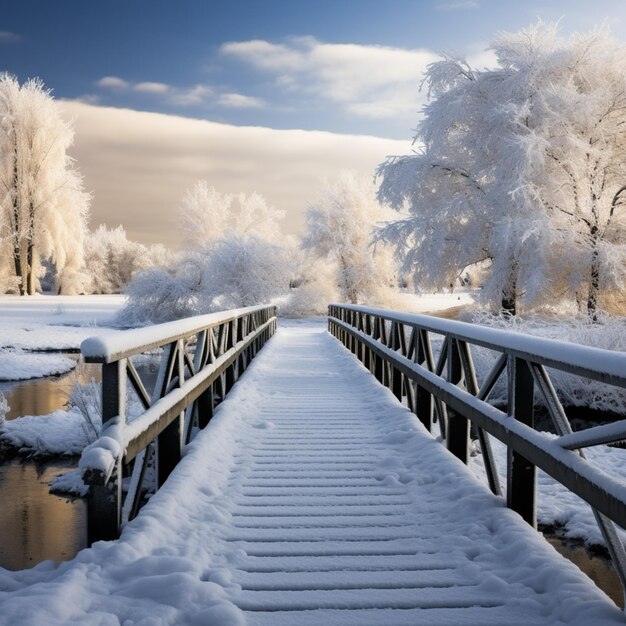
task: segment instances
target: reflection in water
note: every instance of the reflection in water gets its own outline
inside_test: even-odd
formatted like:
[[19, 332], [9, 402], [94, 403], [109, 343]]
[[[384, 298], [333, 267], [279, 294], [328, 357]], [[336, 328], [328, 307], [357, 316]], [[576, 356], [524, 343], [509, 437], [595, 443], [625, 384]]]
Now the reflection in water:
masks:
[[578, 566], [581, 570], [621, 608], [624, 608], [624, 597], [619, 578], [610, 561], [600, 556], [592, 556], [585, 547], [572, 540], [565, 540], [555, 536], [545, 535], [545, 537], [554, 548], [561, 554]]
[[9, 569], [23, 569], [48, 559], [59, 561], [68, 560], [87, 545], [86, 536], [86, 504], [80, 499], [72, 501], [50, 494], [48, 484], [55, 475], [74, 469], [75, 461], [68, 460], [40, 463], [13, 461], [0, 464], [0, 494], [4, 504], [0, 509], [0, 565]]
[[[23, 381], [18, 383], [4, 383], [0, 385], [0, 391], [4, 393], [10, 409], [5, 418], [9, 420], [28, 415], [44, 415], [64, 407], [67, 401], [74, 382], [87, 383], [93, 378], [98, 382], [101, 377], [101, 366], [97, 364], [91, 364], [80, 362], [74, 372], [62, 376]], [[78, 358], [78, 355], [66, 354], [70, 358]]]

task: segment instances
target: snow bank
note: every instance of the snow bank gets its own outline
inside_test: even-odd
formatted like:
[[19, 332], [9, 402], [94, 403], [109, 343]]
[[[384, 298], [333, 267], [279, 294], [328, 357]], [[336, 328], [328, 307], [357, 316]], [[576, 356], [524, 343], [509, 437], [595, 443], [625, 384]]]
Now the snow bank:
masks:
[[89, 437], [85, 427], [85, 420], [79, 409], [74, 408], [68, 411], [58, 410], [43, 416], [25, 416], [12, 420], [0, 421], [0, 442], [7, 446], [14, 448], [23, 454], [32, 454], [40, 456], [69, 455], [78, 455], [89, 442]]
[[11, 347], [26, 350], [77, 350], [83, 338], [111, 330], [101, 328], [114, 325], [115, 315], [125, 302], [125, 297], [117, 295], [97, 296], [19, 296], [1, 295], [0, 300], [0, 347]]
[[0, 349], [0, 381], [12, 381], [23, 380], [66, 373], [72, 370], [76, 365], [76, 361], [65, 356], [54, 354], [34, 354], [21, 351], [7, 350]]

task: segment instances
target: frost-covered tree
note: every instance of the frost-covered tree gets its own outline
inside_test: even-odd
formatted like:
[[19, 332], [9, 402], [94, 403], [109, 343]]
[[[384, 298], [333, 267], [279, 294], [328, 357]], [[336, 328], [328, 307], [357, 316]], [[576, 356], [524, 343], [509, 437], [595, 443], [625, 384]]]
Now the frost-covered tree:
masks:
[[242, 193], [238, 195], [239, 210], [237, 214], [233, 231], [243, 235], [253, 235], [267, 242], [281, 244], [285, 244], [285, 237], [282, 231], [281, 222], [284, 218], [285, 212], [277, 209], [268, 203], [264, 197], [256, 192], [247, 195]]
[[219, 240], [205, 252], [205, 263], [203, 268], [206, 300], [210, 307], [222, 310], [254, 305], [268, 302], [272, 299], [288, 291], [291, 276], [290, 263], [285, 248], [268, 242], [257, 235], [235, 232], [231, 232]]
[[235, 196], [218, 192], [205, 181], [199, 181], [184, 195], [179, 212], [184, 243], [192, 249], [201, 249], [210, 246], [224, 234], [231, 231], [243, 234], [254, 234], [268, 241], [273, 241], [280, 232], [280, 221], [284, 216], [284, 212], [278, 210], [267, 203], [264, 197], [255, 192], [248, 195], [242, 193]]
[[197, 182], [192, 188], [187, 191], [182, 200], [179, 214], [183, 239], [186, 245], [193, 249], [198, 249], [211, 244], [228, 228], [232, 221], [232, 212], [233, 196], [229, 194], [224, 194], [217, 191], [212, 187], [208, 185], [207, 181], [202, 180]]
[[393, 292], [392, 286], [395, 282], [396, 269], [391, 250], [385, 245], [372, 246], [373, 231], [392, 216], [392, 212], [377, 201], [374, 187], [368, 179], [360, 177], [353, 171], [342, 171], [335, 180], [326, 183], [315, 202], [311, 204], [307, 212], [306, 230], [302, 243], [304, 249], [334, 264], [335, 270], [335, 280], [340, 290], [342, 300], [352, 303], [362, 302], [384, 304]]
[[85, 271], [87, 275], [87, 289], [92, 293], [120, 293], [130, 282], [135, 273], [166, 262], [168, 255], [166, 248], [159, 244], [148, 246], [128, 239], [126, 232], [121, 225], [116, 228], [110, 229], [101, 224], [94, 232], [88, 234], [85, 249]]
[[38, 280], [42, 272], [41, 259], [51, 259], [58, 269], [61, 287], [70, 291], [82, 265], [83, 242], [90, 196], [84, 192], [81, 178], [67, 152], [73, 141], [72, 127], [61, 118], [55, 102], [40, 80], [30, 80], [21, 86], [15, 77], [5, 74], [0, 77], [0, 244], [2, 248], [2, 258], [12, 276], [11, 287], [23, 294], [34, 294], [38, 287]]
[[148, 321], [163, 321], [212, 311], [260, 304], [288, 291], [292, 264], [286, 251], [289, 240], [281, 234], [279, 222], [283, 214], [272, 207], [257, 193], [238, 195], [236, 207], [234, 197], [221, 194], [201, 181], [185, 196], [181, 213], [181, 221], [183, 225], [184, 246], [187, 250], [176, 263], [139, 273], [132, 281], [127, 290], [129, 298], [127, 307], [122, 313], [123, 322], [132, 323]]
[[540, 23], [520, 32], [500, 34], [490, 45], [498, 60], [497, 69], [476, 71], [462, 57], [449, 56], [429, 67], [425, 81], [432, 101], [426, 106], [415, 140], [420, 147], [415, 155], [391, 159], [381, 166], [380, 198], [397, 208], [409, 208], [409, 217], [390, 224], [383, 232], [384, 239], [404, 246], [404, 268], [412, 270], [418, 284], [436, 288], [448, 285], [464, 267], [487, 260], [491, 262], [484, 290], [487, 299], [514, 313], [518, 297], [528, 305], [563, 294], [573, 298], [585, 290], [587, 307], [592, 315], [597, 309], [600, 288], [622, 288], [626, 260], [626, 212], [621, 207], [626, 198], [626, 47], [614, 41], [605, 30], [559, 38], [556, 25]]

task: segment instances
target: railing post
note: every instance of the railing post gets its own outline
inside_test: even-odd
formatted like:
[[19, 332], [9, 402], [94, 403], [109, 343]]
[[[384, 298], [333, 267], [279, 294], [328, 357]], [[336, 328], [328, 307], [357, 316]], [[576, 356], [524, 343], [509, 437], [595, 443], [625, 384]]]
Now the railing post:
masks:
[[[103, 485], [91, 485], [89, 490], [87, 512], [87, 525], [88, 541], [90, 545], [96, 541], [118, 539], [121, 529], [122, 495], [122, 462], [120, 457], [107, 483]], [[126, 358], [116, 362], [102, 365], [102, 427], [103, 433], [112, 423], [116, 418], [121, 433], [125, 420], [126, 396]]]
[[[182, 457], [184, 434], [184, 411], [175, 419], [158, 435], [157, 452], [157, 483], [158, 487], [162, 486], [165, 481]], [[182, 339], [177, 342], [176, 348], [172, 347], [176, 352], [176, 365], [178, 376], [178, 386], [180, 387], [184, 382], [184, 372], [183, 341]]]
[[[390, 383], [390, 389], [399, 401], [402, 401], [403, 393], [403, 386], [402, 373], [397, 369], [390, 365], [389, 369]], [[393, 350], [396, 351], [401, 348], [400, 333], [399, 323], [395, 322], [391, 322], [390, 343], [389, 347]]]
[[[372, 368], [372, 353], [369, 347], [364, 343], [363, 350], [363, 363], [366, 368], [371, 372]], [[372, 323], [370, 314], [366, 313], [364, 315], [364, 333], [370, 337], [372, 336]]]
[[[432, 430], [434, 405], [432, 394], [418, 384], [416, 386], [415, 411], [418, 418], [429, 432]], [[416, 363], [421, 364], [425, 363], [427, 366], [427, 358], [423, 336], [426, 331], [420, 330], [416, 330], [415, 337], [417, 344], [414, 354], [414, 359]]]
[[[521, 515], [523, 519], [536, 528], [536, 467], [520, 454], [509, 448], [507, 456], [507, 506]], [[534, 380], [528, 363], [522, 359], [510, 357], [507, 364], [508, 376], [508, 412], [511, 417], [529, 426], [534, 428], [534, 404], [533, 400]]]
[[[374, 353], [373, 357], [374, 361], [373, 373], [376, 379], [382, 384], [384, 384], [384, 363], [382, 357]], [[374, 319], [374, 330], [373, 339], [381, 342], [383, 337], [382, 328], [384, 321], [380, 317], [376, 316]]]
[[[451, 452], [467, 465], [469, 457], [469, 420], [453, 411], [448, 408], [447, 448]], [[457, 386], [462, 386], [463, 380], [463, 370], [456, 339], [449, 338], [447, 362], [448, 368], [448, 381]]]
[[[236, 373], [235, 371], [236, 363], [234, 363], [226, 369], [225, 376], [225, 395], [230, 391], [236, 380]], [[226, 327], [227, 329], [227, 336], [226, 351], [232, 348], [236, 343], [236, 323], [232, 321], [227, 323]]]
[[[207, 365], [205, 364], [213, 362], [213, 333], [211, 327], [199, 335], [196, 347], [195, 366], [197, 373]], [[203, 429], [209, 422], [213, 415], [214, 402], [213, 385], [212, 383], [198, 398], [196, 402], [198, 424], [198, 428]]]

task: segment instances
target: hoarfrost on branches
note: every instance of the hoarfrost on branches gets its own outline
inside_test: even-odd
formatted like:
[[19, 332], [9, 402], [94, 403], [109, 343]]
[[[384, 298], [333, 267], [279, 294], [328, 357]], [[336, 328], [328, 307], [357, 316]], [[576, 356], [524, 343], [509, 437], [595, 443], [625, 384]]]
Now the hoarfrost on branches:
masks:
[[85, 255], [86, 288], [90, 293], [109, 294], [122, 292], [130, 282], [135, 273], [153, 266], [164, 263], [169, 253], [163, 245], [157, 244], [146, 246], [142, 244], [128, 239], [125, 230], [121, 225], [116, 228], [109, 229], [101, 225], [93, 232], [86, 236]]
[[160, 322], [208, 312], [259, 304], [288, 291], [292, 265], [286, 250], [290, 240], [281, 234], [279, 223], [284, 213], [273, 208], [257, 193], [238, 195], [236, 206], [232, 195], [221, 194], [201, 180], [184, 196], [180, 214], [186, 252], [175, 263], [151, 268], [137, 275], [126, 289], [129, 298], [127, 307], [121, 312], [121, 320], [126, 323]]
[[34, 294], [39, 288], [39, 280], [43, 275], [42, 259], [49, 259], [55, 264], [57, 271], [57, 291], [72, 293], [82, 290], [83, 242], [90, 196], [83, 190], [82, 179], [67, 152], [73, 141], [72, 127], [62, 119], [49, 92], [40, 80], [30, 80], [22, 85], [12, 76], [3, 73], [0, 78], [0, 277], [2, 290], [12, 290], [22, 294]]
[[562, 39], [556, 25], [540, 23], [515, 33], [502, 33], [490, 43], [500, 65], [494, 70], [473, 70], [462, 57], [449, 55], [429, 67], [425, 81], [431, 97], [414, 140], [419, 147], [415, 155], [392, 158], [380, 166], [381, 186], [378, 196], [396, 209], [408, 209], [409, 216], [387, 225], [381, 238], [398, 246], [406, 270], [414, 274], [416, 284], [430, 289], [448, 286], [468, 265], [489, 262], [482, 297], [513, 313], [519, 300], [528, 308], [547, 299], [577, 300], [594, 318], [600, 305], [600, 291], [622, 290], [626, 258], [626, 157], [626, 46], [617, 43], [604, 28]]
[[302, 243], [304, 250], [331, 264], [334, 269], [334, 280], [340, 292], [340, 300], [352, 303], [364, 302], [370, 304], [391, 305], [395, 293], [396, 269], [391, 248], [382, 244], [373, 247], [372, 240], [375, 228], [391, 218], [393, 214], [389, 209], [377, 201], [374, 187], [368, 179], [358, 177], [354, 171], [342, 171], [335, 180], [327, 182], [308, 209], [306, 232]]

